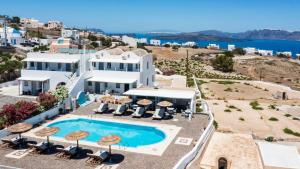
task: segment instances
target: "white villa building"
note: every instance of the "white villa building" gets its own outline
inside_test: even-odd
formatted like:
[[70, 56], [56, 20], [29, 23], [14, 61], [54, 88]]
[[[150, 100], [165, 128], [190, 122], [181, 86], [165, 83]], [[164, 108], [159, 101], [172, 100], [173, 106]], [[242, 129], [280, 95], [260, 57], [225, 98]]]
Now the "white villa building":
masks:
[[70, 38], [74, 40], [79, 40], [80, 36], [80, 34], [79, 30], [71, 29], [62, 29], [61, 32], [61, 37], [66, 38]]
[[186, 42], [182, 44], [182, 46], [191, 47], [198, 45], [195, 43], [197, 42], [188, 41], [190, 42]]
[[[184, 109], [196, 110], [196, 98], [197, 94], [196, 89], [183, 87], [177, 88], [158, 86], [154, 85], [155, 79], [155, 69], [152, 55], [141, 49], [134, 50], [125, 52], [118, 48], [113, 49], [104, 50], [93, 53], [76, 54], [56, 53], [44, 53], [36, 52], [27, 54], [27, 58], [23, 60], [24, 62], [24, 67], [21, 71], [21, 77], [18, 79], [19, 83], [19, 95], [37, 95], [42, 92], [53, 91], [60, 85], [64, 85], [68, 88], [70, 97], [78, 99], [78, 96], [83, 92], [96, 95], [102, 95], [111, 94], [120, 96], [125, 95], [129, 96], [135, 100], [143, 98], [147, 98], [151, 99], [156, 103], [162, 100], [166, 100], [171, 101], [175, 105]], [[154, 104], [150, 107], [155, 108], [155, 104]]]
[[18, 79], [19, 81], [20, 94], [29, 95], [36, 95], [41, 92], [55, 90], [57, 85], [64, 84], [71, 90], [75, 86], [81, 90], [88, 91], [86, 92], [99, 94], [112, 93], [121, 94], [133, 88], [137, 88], [143, 86], [152, 87], [154, 83], [155, 70], [154, 69], [152, 56], [145, 51], [141, 49], [125, 52], [118, 48], [114, 49], [106, 50], [91, 54], [74, 54], [52, 53], [41, 53], [37, 52], [33, 53], [28, 53], [27, 58], [23, 60], [24, 62], [24, 67], [21, 71], [21, 77]]
[[229, 43], [228, 47], [228, 51], [232, 51], [236, 49], [235, 45], [230, 45]]
[[135, 40], [135, 38], [124, 35], [123, 37], [122, 35], [122, 42], [124, 42], [124, 43], [129, 45], [127, 46], [136, 47], [138, 42], [136, 38]]

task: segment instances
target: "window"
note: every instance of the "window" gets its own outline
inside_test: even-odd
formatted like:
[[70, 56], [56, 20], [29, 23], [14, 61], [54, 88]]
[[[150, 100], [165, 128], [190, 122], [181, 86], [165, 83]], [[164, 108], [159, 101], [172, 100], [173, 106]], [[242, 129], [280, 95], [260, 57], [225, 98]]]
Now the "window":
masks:
[[139, 68], [139, 64], [136, 64], [136, 70], [140, 69]]
[[71, 64], [70, 63], [66, 63], [66, 71], [71, 71]]
[[147, 69], [149, 69], [149, 62], [147, 62]]
[[107, 64], [107, 69], [111, 69], [111, 63], [109, 61]]
[[134, 82], [132, 86], [133, 88], [137, 88], [137, 82]]
[[120, 88], [120, 83], [116, 83], [116, 88], [120, 89], [118, 88]]
[[127, 70], [128, 69], [127, 71], [133, 71], [133, 64], [128, 64]]
[[48, 69], [49, 65], [46, 61], [45, 65], [45, 69]]
[[100, 70], [104, 70], [104, 63], [103, 62], [99, 62], [98, 65], [99, 66], [98, 69]]
[[108, 87], [108, 83], [104, 83], [105, 88], [107, 88]]
[[95, 67], [96, 67], [96, 62], [92, 62], [92, 66]]
[[155, 76], [153, 74], [152, 76], [152, 82], [156, 81], [155, 80]]
[[24, 86], [28, 86], [28, 81], [24, 81]]
[[147, 86], [149, 85], [149, 81], [148, 77], [146, 82]]
[[30, 67], [34, 67], [34, 62], [30, 62]]
[[24, 62], [23, 64], [23, 68], [26, 69], [27, 69], [27, 62]]
[[61, 70], [61, 63], [59, 63], [57, 64], [58, 70]]
[[92, 86], [92, 82], [88, 81], [88, 86]]
[[124, 63], [120, 63], [119, 67], [121, 68], [119, 69], [124, 69]]

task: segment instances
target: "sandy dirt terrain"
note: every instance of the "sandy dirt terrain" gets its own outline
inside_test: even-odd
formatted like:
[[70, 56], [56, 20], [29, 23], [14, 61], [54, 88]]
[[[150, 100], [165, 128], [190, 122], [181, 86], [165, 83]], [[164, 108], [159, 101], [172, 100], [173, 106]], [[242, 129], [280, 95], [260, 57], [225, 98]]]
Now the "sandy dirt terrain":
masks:
[[[296, 132], [300, 133], [300, 121], [296, 119], [300, 117], [300, 92], [294, 91], [286, 87], [263, 82], [249, 81], [241, 81], [231, 84], [219, 84], [219, 82], [212, 80], [214, 81], [202, 84], [202, 91], [204, 94], [208, 103], [212, 109], [218, 124], [218, 131], [251, 134], [259, 139], [263, 139], [267, 137], [272, 136], [279, 139], [300, 141], [300, 137], [284, 133], [283, 129], [288, 128]], [[276, 99], [273, 95], [277, 96], [277, 92], [283, 92], [287, 92], [289, 100], [284, 100]], [[253, 109], [250, 103], [254, 101], [257, 101], [262, 110]], [[278, 119], [274, 121], [269, 120], [273, 118]]]

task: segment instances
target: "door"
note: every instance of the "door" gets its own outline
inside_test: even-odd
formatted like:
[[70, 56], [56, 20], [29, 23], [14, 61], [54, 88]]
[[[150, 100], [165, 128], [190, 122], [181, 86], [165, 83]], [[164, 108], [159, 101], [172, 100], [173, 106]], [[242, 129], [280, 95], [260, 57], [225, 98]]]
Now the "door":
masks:
[[99, 82], [95, 82], [95, 92], [96, 94], [100, 94], [100, 83]]
[[37, 62], [37, 70], [42, 70], [42, 62]]
[[36, 86], [37, 88], [36, 83], [35, 81], [31, 81], [31, 95], [36, 95]]
[[128, 91], [129, 89], [129, 84], [125, 84], [124, 88], [124, 92]]

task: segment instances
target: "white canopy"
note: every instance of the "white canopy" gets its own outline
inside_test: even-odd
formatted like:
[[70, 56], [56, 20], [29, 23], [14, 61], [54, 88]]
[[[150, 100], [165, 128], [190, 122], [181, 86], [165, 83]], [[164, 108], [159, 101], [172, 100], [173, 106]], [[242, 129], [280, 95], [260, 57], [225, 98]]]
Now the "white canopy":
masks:
[[294, 169], [298, 169], [300, 166], [300, 157], [298, 153], [297, 148], [293, 146], [282, 145], [278, 144], [259, 141], [256, 143], [258, 144], [263, 163], [265, 167], [284, 168]]
[[158, 97], [163, 98], [167, 98], [184, 99], [193, 99], [195, 95], [195, 91], [191, 90], [177, 89], [163, 89], [143, 88], [140, 88], [136, 89], [132, 89], [124, 93], [124, 95], [141, 96]]
[[89, 79], [88, 80], [88, 81], [95, 82], [100, 82], [115, 83], [124, 83], [129, 84], [133, 83], [137, 81], [138, 80], [133, 78], [117, 77], [104, 77], [98, 76], [94, 76]]
[[114, 57], [110, 56], [108, 57], [103, 57], [99, 59], [97, 58], [93, 58], [88, 61], [93, 62], [104, 62], [119, 63], [129, 63], [136, 64], [140, 62], [140, 60], [135, 58], [124, 59], [123, 60], [121, 56]]
[[23, 81], [38, 81], [42, 82], [51, 79], [48, 77], [36, 77], [32, 76], [34, 77], [27, 76], [23, 76], [19, 78], [18, 79], [18, 80]]
[[69, 59], [63, 58], [53, 58], [55, 57], [51, 58], [47, 57], [48, 58], [38, 57], [34, 57], [36, 58], [30, 57], [25, 59], [22, 61], [37, 62], [42, 62], [57, 63], [74, 63], [79, 62], [79, 59], [77, 58], [67, 58]]

